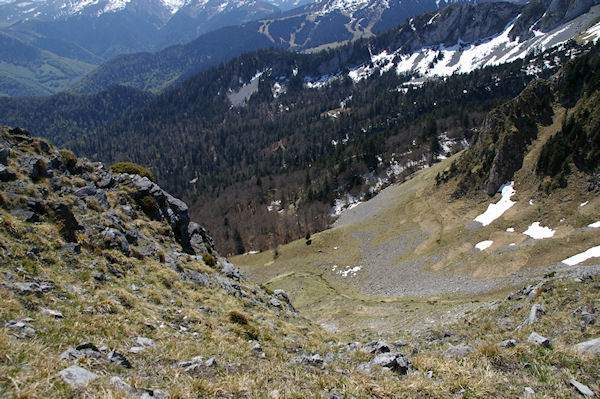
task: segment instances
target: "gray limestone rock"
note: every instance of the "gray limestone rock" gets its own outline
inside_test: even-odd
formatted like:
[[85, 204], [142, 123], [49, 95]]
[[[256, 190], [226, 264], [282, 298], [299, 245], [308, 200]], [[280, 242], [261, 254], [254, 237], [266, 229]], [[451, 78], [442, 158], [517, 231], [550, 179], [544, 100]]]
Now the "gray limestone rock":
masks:
[[53, 317], [58, 319], [62, 319], [64, 317], [62, 313], [59, 311], [58, 311], [51, 309], [41, 307], [39, 309], [42, 314]]
[[385, 352], [387, 353], [382, 353], [376, 356], [372, 361], [364, 363], [358, 366], [358, 370], [365, 372], [370, 372], [374, 366], [378, 366], [390, 369], [400, 374], [404, 375], [413, 367], [406, 357], [400, 353], [394, 352]]
[[295, 357], [288, 361], [288, 364], [293, 365], [298, 365], [302, 364], [318, 366], [316, 365], [322, 365], [324, 362], [323, 358], [318, 354], [314, 354], [312, 355], [303, 355], [296, 357]]
[[8, 168], [2, 165], [0, 165], [0, 181], [2, 182], [6, 182], [16, 180], [17, 176], [16, 176], [15, 172], [14, 172]]
[[105, 243], [108, 247], [117, 249], [124, 253], [124, 254], [129, 255], [131, 252], [129, 244], [124, 234], [117, 230], [113, 228], [107, 228], [101, 233]]
[[36, 331], [28, 324], [24, 322], [17, 322], [19, 321], [10, 320], [4, 324], [6, 328], [14, 332], [18, 336], [22, 338], [31, 338], [35, 337]]
[[503, 341], [499, 344], [500, 347], [505, 348], [510, 348], [515, 346], [516, 344], [516, 340], [512, 339], [508, 339]]
[[115, 350], [112, 350], [107, 356], [108, 360], [113, 363], [118, 364], [126, 368], [131, 368], [132, 366], [130, 361], [126, 356]]
[[593, 391], [587, 386], [573, 379], [569, 379], [569, 383], [577, 389], [583, 396], [588, 397], [594, 397], [595, 395]]
[[582, 342], [574, 346], [574, 349], [579, 352], [583, 353], [594, 354], [600, 354], [600, 338], [596, 338], [586, 341]]
[[550, 339], [547, 338], [540, 335], [535, 332], [532, 332], [528, 338], [528, 342], [534, 343], [541, 346], [548, 347], [550, 346]]
[[186, 269], [186, 274], [190, 280], [202, 287], [210, 287], [210, 282], [208, 276], [204, 273], [198, 272], [190, 269]]
[[83, 368], [78, 366], [73, 365], [63, 370], [58, 373], [62, 378], [65, 382], [73, 388], [81, 388], [86, 386], [90, 382], [98, 378], [98, 375]]
[[452, 346], [445, 351], [443, 355], [444, 357], [449, 358], [463, 357], [466, 356], [474, 351], [473, 347], [467, 344], [458, 344], [460, 345]]
[[545, 309], [543, 305], [544, 304], [534, 304], [531, 308], [528, 318], [519, 326], [517, 328], [518, 330], [533, 324], [539, 320], [539, 315], [545, 313]]
[[364, 345], [363, 346], [362, 350], [373, 354], [389, 352], [391, 351], [391, 347], [387, 342], [379, 340], [375, 340], [368, 343]]
[[11, 149], [0, 146], [0, 165], [8, 166], [8, 159], [10, 155], [10, 150]]

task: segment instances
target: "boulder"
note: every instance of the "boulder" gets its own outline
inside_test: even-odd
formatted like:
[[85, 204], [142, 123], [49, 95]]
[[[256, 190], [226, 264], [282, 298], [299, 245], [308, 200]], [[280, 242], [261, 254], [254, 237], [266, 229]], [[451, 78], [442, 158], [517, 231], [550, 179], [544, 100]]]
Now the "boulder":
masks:
[[113, 350], [108, 354], [107, 359], [111, 362], [120, 365], [126, 368], [130, 368], [132, 367], [131, 363], [127, 357], [119, 352], [115, 351], [117, 350]]
[[463, 357], [466, 356], [474, 351], [473, 347], [467, 344], [458, 344], [460, 345], [452, 346], [445, 351], [443, 355], [444, 357], [449, 358]]
[[2, 165], [0, 165], [0, 182], [6, 182], [16, 180], [17, 176], [16, 175], [13, 171], [6, 167]]
[[387, 353], [382, 353], [376, 356], [372, 361], [364, 363], [358, 366], [358, 370], [365, 372], [370, 372], [374, 366], [378, 366], [390, 369], [402, 375], [406, 374], [413, 367], [406, 357], [400, 353], [394, 352], [385, 352]]
[[516, 340], [512, 339], [508, 339], [503, 341], [498, 345], [502, 348], [510, 348], [515, 346], [516, 344]]
[[539, 320], [539, 315], [545, 313], [545, 309], [543, 305], [544, 304], [534, 304], [531, 308], [528, 318], [519, 326], [518, 325], [517, 329], [521, 329], [525, 327], [533, 324]]
[[190, 280], [197, 284], [201, 287], [210, 287], [210, 282], [207, 275], [204, 273], [198, 272], [190, 269], [186, 269], [186, 274]]
[[594, 354], [600, 354], [600, 338], [596, 338], [583, 342], [582, 342], [574, 346], [574, 349], [579, 352], [583, 353]]
[[152, 182], [146, 177], [136, 176], [131, 177], [131, 182], [135, 190], [133, 196], [138, 201], [147, 196], [153, 197], [158, 206], [158, 212], [160, 220], [166, 220], [169, 224], [176, 238], [180, 243], [184, 251], [189, 254], [196, 254], [191, 245], [189, 227], [190, 222], [187, 205], [182, 201], [172, 196], [163, 190], [156, 184]]
[[65, 382], [73, 388], [81, 388], [86, 386], [90, 382], [98, 378], [98, 375], [83, 368], [78, 366], [73, 365], [59, 372], [58, 375], [60, 375]]
[[115, 184], [115, 180], [112, 175], [108, 173], [104, 173], [100, 179], [96, 182], [96, 186], [101, 189], [108, 189], [112, 188]]
[[302, 364], [318, 366], [316, 365], [322, 365], [324, 362], [323, 358], [318, 354], [314, 354], [309, 356], [307, 355], [303, 355], [293, 358], [287, 362], [289, 363], [287, 364], [294, 365], [298, 365]]
[[42, 314], [59, 319], [61, 319], [64, 317], [62, 313], [59, 311], [58, 311], [51, 309], [41, 307], [40, 309], [39, 309]]
[[30, 209], [26, 208], [15, 208], [17, 209], [12, 209], [10, 213], [14, 216], [19, 218], [27, 222], [32, 223], [39, 222], [39, 215]]
[[364, 345], [363, 346], [362, 350], [373, 354], [389, 352], [391, 351], [391, 347], [387, 342], [379, 340], [375, 340], [368, 343]]
[[38, 155], [38, 156], [23, 155], [19, 161], [20, 166], [26, 170], [28, 175], [31, 180], [36, 181], [44, 177], [47, 177], [47, 172], [48, 168], [46, 159], [43, 157]]
[[84, 229], [79, 223], [68, 205], [64, 203], [60, 202], [54, 202], [52, 206], [53, 213], [58, 225], [61, 227], [60, 232], [64, 239], [70, 242], [77, 242], [75, 232]]
[[129, 244], [124, 234], [117, 230], [113, 228], [106, 228], [102, 233], [102, 235], [105, 245], [111, 248], [117, 249], [129, 256], [131, 252]]
[[20, 322], [12, 320], [5, 323], [5, 327], [13, 332], [21, 338], [31, 338], [35, 337], [36, 331], [28, 324], [24, 322]]
[[8, 166], [8, 159], [10, 155], [10, 150], [11, 149], [0, 146], [0, 165]]

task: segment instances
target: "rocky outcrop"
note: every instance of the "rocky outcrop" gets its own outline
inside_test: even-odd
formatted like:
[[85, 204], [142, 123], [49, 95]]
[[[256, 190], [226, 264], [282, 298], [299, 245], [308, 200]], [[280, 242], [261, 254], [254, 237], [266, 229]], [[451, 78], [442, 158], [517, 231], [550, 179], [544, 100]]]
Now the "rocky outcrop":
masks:
[[[199, 287], [207, 288], [218, 287], [225, 293], [243, 299], [249, 303], [285, 311], [295, 312], [287, 296], [282, 290], [269, 294], [259, 287], [249, 283], [236, 267], [218, 254], [210, 236], [202, 226], [190, 220], [187, 205], [164, 190], [146, 177], [126, 173], [116, 174], [108, 170], [102, 164], [76, 158], [70, 151], [59, 151], [44, 141], [33, 137], [25, 130], [4, 128], [0, 133], [0, 175], [2, 199], [0, 205], [13, 216], [27, 223], [52, 223], [60, 233], [61, 257], [71, 264], [77, 264], [73, 259], [82, 256], [82, 248], [105, 257], [106, 267], [90, 271], [90, 276], [100, 284], [108, 284], [113, 278], [121, 279], [126, 274], [113, 251], [137, 259], [153, 259], [176, 271], [182, 280], [190, 281]], [[39, 279], [35, 281], [2, 282], [2, 286], [21, 295], [44, 295], [55, 287], [51, 281]], [[211, 273], [190, 266], [190, 264], [205, 264]], [[34, 260], [39, 250], [33, 249], [25, 252]], [[149, 219], [158, 222], [151, 225]]]
[[457, 198], [476, 188], [482, 189], [486, 194], [493, 196], [503, 184], [511, 180], [515, 172], [522, 168], [524, 158], [528, 151], [528, 145], [537, 138], [538, 130], [538, 125], [549, 125], [552, 121], [553, 111], [552, 106], [554, 98], [553, 83], [542, 81], [534, 81], [517, 97], [490, 112], [486, 117], [475, 142], [469, 151], [451, 167], [453, 173], [444, 178], [450, 177], [454, 174], [458, 174], [460, 178], [457, 190], [453, 195]]

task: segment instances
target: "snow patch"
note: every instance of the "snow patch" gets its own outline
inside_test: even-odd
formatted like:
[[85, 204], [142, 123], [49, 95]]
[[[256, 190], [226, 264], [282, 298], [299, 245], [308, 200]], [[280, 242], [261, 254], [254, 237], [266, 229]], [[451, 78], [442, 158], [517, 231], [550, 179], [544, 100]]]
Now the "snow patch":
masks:
[[506, 232], [515, 232], [515, 229], [512, 227], [510, 227], [506, 229]]
[[501, 186], [499, 190], [502, 194], [501, 198], [498, 202], [494, 204], [490, 204], [485, 212], [474, 219], [474, 221], [481, 223], [484, 227], [488, 225], [498, 218], [516, 203], [510, 200], [510, 199], [516, 192], [513, 187], [514, 187], [514, 180]]
[[573, 266], [583, 262], [591, 258], [600, 257], [600, 246], [596, 246], [589, 249], [581, 253], [577, 254], [562, 261], [564, 263], [570, 266]]
[[533, 222], [523, 234], [527, 235], [534, 239], [540, 239], [549, 238], [554, 237], [555, 231], [548, 227], [542, 226], [541, 227], [540, 222]]
[[595, 228], [600, 228], [600, 221], [598, 221], [593, 223], [592, 223], [588, 225], [588, 227]]
[[281, 206], [281, 200], [276, 200], [278, 201], [272, 201], [270, 205], [267, 206], [267, 210], [270, 212], [276, 211], [280, 210]]
[[589, 203], [589, 201], [586, 201], [582, 203], [578, 206], [580, 207], [583, 207]]
[[475, 248], [481, 251], [482, 251], [492, 246], [493, 242], [494, 241], [489, 240], [485, 240], [480, 242], [475, 245]]
[[348, 277], [348, 276], [352, 277], [356, 277], [358, 271], [359, 271], [363, 268], [360, 266], [356, 266], [352, 268], [349, 267], [351, 266], [346, 266], [346, 269], [342, 271], [341, 269], [338, 273], [339, 274], [343, 277]]

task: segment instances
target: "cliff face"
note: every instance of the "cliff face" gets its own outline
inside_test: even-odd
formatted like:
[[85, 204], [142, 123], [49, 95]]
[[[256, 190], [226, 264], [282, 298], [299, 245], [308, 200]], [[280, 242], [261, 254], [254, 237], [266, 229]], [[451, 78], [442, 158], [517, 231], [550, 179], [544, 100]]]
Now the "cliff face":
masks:
[[[562, 147], [570, 149], [562, 151], [560, 157], [557, 140], [551, 140], [555, 148], [544, 150], [546, 155], [537, 173], [542, 177], [551, 170], [558, 174], [561, 169], [566, 175], [569, 169], [568, 164], [574, 162], [575, 167], [588, 174], [595, 172], [595, 163], [589, 160], [595, 158], [591, 154], [594, 150], [594, 136], [597, 129], [594, 119], [598, 90], [596, 69], [598, 62], [598, 46], [594, 46], [585, 54], [568, 63], [553, 77], [546, 81], [538, 80], [533, 82], [516, 98], [496, 108], [487, 115], [471, 148], [447, 170], [439, 177], [438, 181], [446, 180], [454, 176], [458, 178], [458, 185], [453, 197], [457, 198], [480, 189], [491, 196], [519, 170], [523, 165], [524, 158], [529, 151], [528, 147], [538, 136], [539, 127], [551, 124], [554, 113], [553, 107], [575, 108], [577, 120], [570, 125], [578, 124], [584, 126], [577, 140], [566, 140]], [[564, 125], [560, 138], [569, 135]], [[561, 157], [560, 162], [554, 158]], [[558, 163], [564, 166], [558, 168]]]

